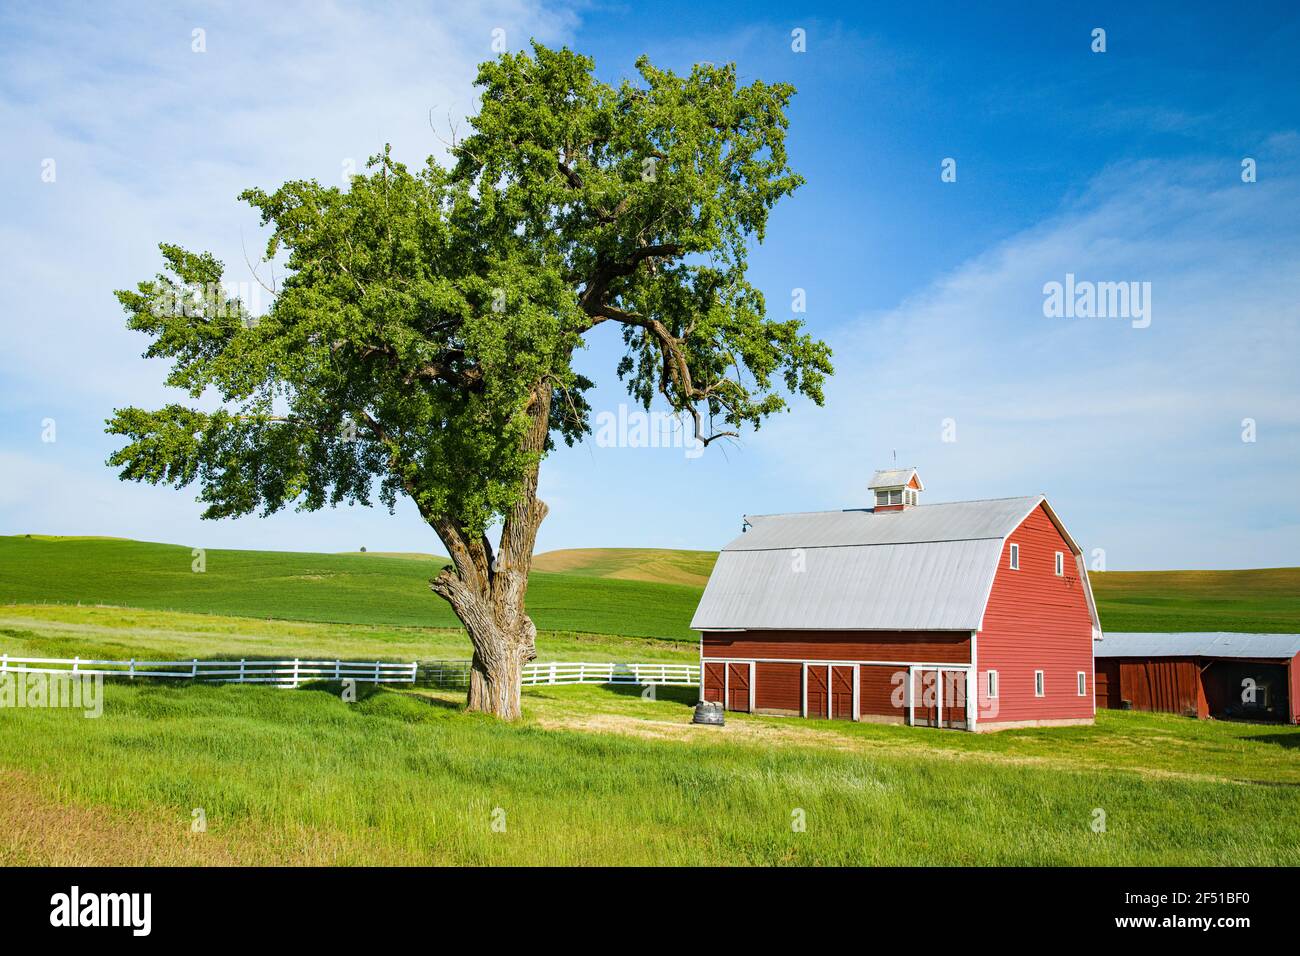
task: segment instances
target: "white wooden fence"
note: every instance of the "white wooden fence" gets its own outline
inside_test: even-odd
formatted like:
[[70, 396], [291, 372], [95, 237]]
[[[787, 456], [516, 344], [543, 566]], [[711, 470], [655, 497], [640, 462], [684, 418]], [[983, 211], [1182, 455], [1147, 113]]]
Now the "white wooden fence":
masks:
[[244, 659], [238, 660], [200, 660], [174, 661], [132, 660], [58, 659], [14, 657], [0, 654], [0, 673], [56, 673], [92, 676], [139, 678], [170, 678], [209, 682], [258, 683], [297, 687], [306, 682], [324, 680], [382, 683], [414, 683], [418, 664], [410, 663], [341, 661]]
[[574, 684], [699, 685], [699, 665], [686, 663], [532, 662], [524, 666], [522, 683], [526, 686], [532, 684]]
[[[551, 662], [532, 662], [523, 666], [522, 685], [583, 684], [677, 685], [694, 686], [699, 684], [699, 665], [687, 663]], [[421, 662], [417, 681], [441, 687], [468, 687], [471, 662], [467, 660], [438, 660]]]
[[[441, 687], [463, 687], [469, 684], [470, 660], [455, 660], [402, 663], [343, 661], [242, 659], [238, 660], [188, 660], [182, 661], [66, 659], [15, 657], [0, 654], [0, 673], [54, 673], [127, 678], [167, 678], [214, 682], [270, 684], [295, 688], [306, 682], [323, 680], [385, 683], [427, 683]], [[699, 685], [699, 664], [684, 663], [534, 662], [523, 666], [523, 686], [567, 684]]]

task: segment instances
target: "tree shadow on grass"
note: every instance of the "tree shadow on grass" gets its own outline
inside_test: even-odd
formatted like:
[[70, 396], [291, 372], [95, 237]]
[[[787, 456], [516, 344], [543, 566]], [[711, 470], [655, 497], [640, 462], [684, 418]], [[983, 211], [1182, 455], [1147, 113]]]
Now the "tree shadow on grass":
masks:
[[1300, 749], [1300, 731], [1291, 733], [1263, 734], [1247, 736], [1240, 739], [1252, 742], [1272, 744], [1289, 749]]
[[[342, 696], [344, 688], [343, 681], [315, 681], [301, 684], [296, 690], [301, 691], [323, 693], [336, 699]], [[354, 702], [360, 703], [380, 695], [392, 692], [386, 685], [358, 681], [355, 686], [355, 695]], [[423, 704], [448, 710], [457, 710], [462, 708], [462, 704], [455, 701], [416, 693], [402, 695]]]
[[[653, 685], [653, 700], [670, 702], [693, 706], [699, 700], [699, 690], [697, 686], [661, 685]], [[599, 685], [602, 689], [619, 696], [628, 697], [644, 697], [646, 685], [618, 683]]]

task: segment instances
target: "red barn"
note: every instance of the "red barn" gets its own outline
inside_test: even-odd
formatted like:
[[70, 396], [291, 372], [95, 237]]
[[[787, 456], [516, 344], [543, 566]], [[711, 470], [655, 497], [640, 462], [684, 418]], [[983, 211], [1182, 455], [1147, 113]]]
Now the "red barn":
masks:
[[722, 549], [691, 625], [701, 632], [701, 697], [736, 711], [988, 730], [1016, 727], [1091, 723], [1094, 717], [1093, 640], [1102, 634], [1080, 550], [1043, 496], [920, 505], [923, 486], [915, 469], [877, 471], [869, 488], [876, 494], [874, 508], [746, 517], [742, 535]]

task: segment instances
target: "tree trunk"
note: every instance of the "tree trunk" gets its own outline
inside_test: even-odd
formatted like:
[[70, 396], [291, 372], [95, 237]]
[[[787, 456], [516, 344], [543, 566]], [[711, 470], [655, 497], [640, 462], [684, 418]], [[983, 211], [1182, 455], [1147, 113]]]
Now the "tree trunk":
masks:
[[536, 657], [536, 627], [525, 611], [525, 598], [536, 534], [548, 508], [537, 496], [538, 468], [549, 428], [550, 391], [540, 385], [530, 409], [533, 426], [524, 441], [524, 450], [539, 456], [524, 479], [519, 499], [505, 516], [499, 550], [496, 556], [485, 534], [476, 539], [465, 533], [451, 517], [424, 514], [447, 548], [453, 563], [429, 583], [432, 590], [448, 602], [466, 628], [474, 649], [467, 702], [467, 710], [488, 713], [508, 721], [520, 717], [522, 666]]

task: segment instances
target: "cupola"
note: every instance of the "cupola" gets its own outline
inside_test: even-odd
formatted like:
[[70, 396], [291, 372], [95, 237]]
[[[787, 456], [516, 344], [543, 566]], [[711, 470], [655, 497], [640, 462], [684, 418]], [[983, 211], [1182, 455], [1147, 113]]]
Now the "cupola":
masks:
[[918, 504], [918, 496], [924, 487], [915, 468], [876, 470], [868, 487], [875, 494], [874, 513], [881, 513], [901, 511]]

